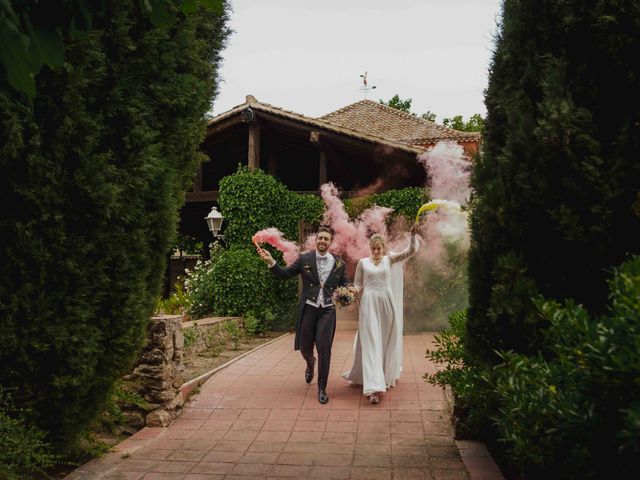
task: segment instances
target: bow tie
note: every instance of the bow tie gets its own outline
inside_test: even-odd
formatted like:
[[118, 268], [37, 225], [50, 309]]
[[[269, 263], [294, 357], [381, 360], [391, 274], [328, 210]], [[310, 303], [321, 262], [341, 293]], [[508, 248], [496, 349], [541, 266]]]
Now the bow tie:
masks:
[[328, 258], [327, 256], [317, 256], [316, 259], [318, 264], [325, 264], [327, 262]]

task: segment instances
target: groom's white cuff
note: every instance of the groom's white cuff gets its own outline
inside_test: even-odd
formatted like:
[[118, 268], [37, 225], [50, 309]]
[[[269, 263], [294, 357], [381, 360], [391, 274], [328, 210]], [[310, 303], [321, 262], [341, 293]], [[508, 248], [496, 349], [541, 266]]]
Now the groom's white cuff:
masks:
[[276, 261], [272, 259], [270, 265], [269, 263], [268, 268], [273, 268], [274, 265], [275, 267]]

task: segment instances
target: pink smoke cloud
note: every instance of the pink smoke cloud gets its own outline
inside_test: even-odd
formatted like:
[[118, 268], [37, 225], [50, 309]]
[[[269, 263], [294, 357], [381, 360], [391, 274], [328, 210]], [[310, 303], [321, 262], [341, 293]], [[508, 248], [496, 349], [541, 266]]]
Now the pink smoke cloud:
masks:
[[272, 227], [261, 230], [255, 234], [252, 238], [253, 243], [257, 245], [267, 243], [283, 253], [283, 257], [286, 264], [289, 265], [295, 261], [299, 254], [300, 250], [297, 244], [284, 238], [284, 234], [274, 227]]
[[[334, 253], [344, 257], [348, 262], [356, 263], [359, 259], [369, 255], [369, 237], [375, 233], [387, 234], [386, 222], [388, 215], [394, 210], [390, 208], [375, 206], [368, 209], [361, 214], [359, 218], [351, 221], [345, 210], [337, 188], [330, 182], [321, 186], [321, 196], [325, 205], [325, 210], [323, 215], [322, 224], [329, 226], [333, 231], [333, 238], [330, 250]], [[307, 238], [304, 248], [306, 250], [315, 248], [315, 234]]]
[[431, 195], [433, 199], [442, 199], [454, 201], [460, 204], [466, 203], [470, 195], [469, 178], [471, 165], [465, 156], [463, 147], [452, 141], [441, 141], [424, 153], [418, 156], [418, 161], [422, 163], [430, 180]]

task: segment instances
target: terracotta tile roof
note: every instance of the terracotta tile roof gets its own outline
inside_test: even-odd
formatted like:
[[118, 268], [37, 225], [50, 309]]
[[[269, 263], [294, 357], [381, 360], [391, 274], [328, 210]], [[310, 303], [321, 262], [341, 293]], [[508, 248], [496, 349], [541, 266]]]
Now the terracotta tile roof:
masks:
[[326, 122], [320, 119], [309, 117], [265, 103], [257, 101], [253, 96], [248, 95], [246, 102], [235, 107], [212, 118], [208, 123], [209, 127], [213, 127], [218, 124], [249, 108], [253, 109], [257, 112], [263, 112], [289, 119], [314, 127], [345, 135], [367, 141], [390, 146], [397, 149], [413, 153], [422, 153], [425, 149], [418, 145], [409, 144], [405, 142], [399, 142], [393, 139], [382, 137], [372, 133], [357, 130], [337, 124]]
[[213, 127], [249, 108], [299, 122], [307, 125], [371, 142], [390, 146], [407, 152], [422, 153], [429, 146], [440, 140], [451, 140], [465, 142], [478, 142], [481, 136], [475, 132], [463, 132], [447, 128], [432, 122], [370, 100], [360, 101], [318, 118], [313, 118], [258, 101], [252, 95], [247, 95], [246, 102], [216, 116], [209, 121], [209, 127]]
[[318, 118], [318, 120], [334, 125], [409, 145], [428, 145], [440, 140], [469, 141], [479, 141], [480, 135], [476, 132], [463, 132], [451, 129], [421, 118], [370, 100], [362, 100]]

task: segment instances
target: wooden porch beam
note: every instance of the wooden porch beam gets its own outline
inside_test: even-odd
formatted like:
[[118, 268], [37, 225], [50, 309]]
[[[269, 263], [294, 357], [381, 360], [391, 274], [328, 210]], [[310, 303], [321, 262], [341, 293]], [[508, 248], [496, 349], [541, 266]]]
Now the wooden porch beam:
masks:
[[219, 195], [219, 190], [213, 191], [188, 192], [185, 193], [185, 203], [209, 202], [213, 202], [217, 200]]
[[328, 179], [327, 158], [327, 155], [324, 149], [321, 149], [319, 153], [319, 187], [324, 184], [327, 183]]
[[248, 150], [248, 167], [251, 172], [258, 169], [260, 165], [260, 131], [259, 124], [255, 121], [249, 122]]

